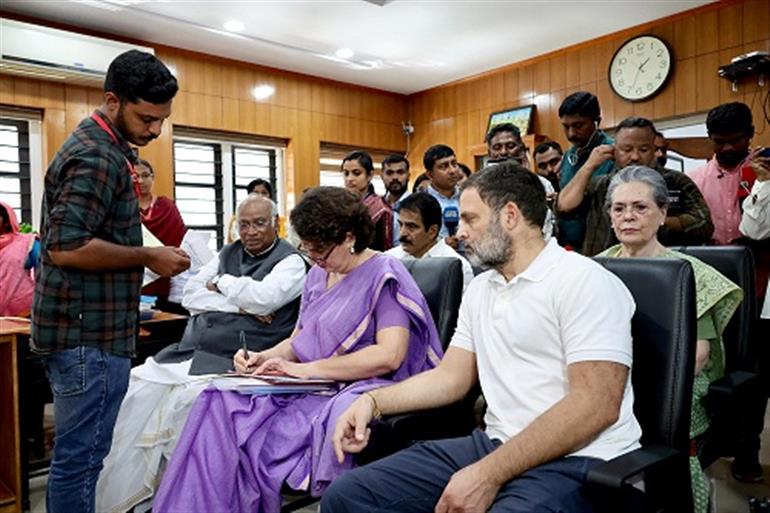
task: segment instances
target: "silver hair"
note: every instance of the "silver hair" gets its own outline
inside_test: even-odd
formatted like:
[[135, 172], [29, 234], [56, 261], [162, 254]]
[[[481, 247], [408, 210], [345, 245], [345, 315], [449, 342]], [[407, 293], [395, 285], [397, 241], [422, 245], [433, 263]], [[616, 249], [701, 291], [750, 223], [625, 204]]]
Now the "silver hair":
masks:
[[651, 190], [653, 200], [659, 208], [666, 208], [669, 204], [669, 198], [667, 186], [661, 174], [657, 171], [646, 166], [636, 165], [631, 165], [622, 169], [613, 176], [610, 181], [605, 199], [605, 209], [609, 209], [612, 203], [612, 198], [614, 191], [619, 185], [638, 182], [643, 183], [649, 186]]
[[270, 199], [255, 193], [250, 193], [238, 206], [236, 212], [236, 221], [240, 221], [241, 212], [245, 207], [254, 203], [266, 202], [270, 205], [271, 215], [271, 222], [274, 229], [276, 227], [275, 223], [279, 213], [276, 203], [271, 200]]

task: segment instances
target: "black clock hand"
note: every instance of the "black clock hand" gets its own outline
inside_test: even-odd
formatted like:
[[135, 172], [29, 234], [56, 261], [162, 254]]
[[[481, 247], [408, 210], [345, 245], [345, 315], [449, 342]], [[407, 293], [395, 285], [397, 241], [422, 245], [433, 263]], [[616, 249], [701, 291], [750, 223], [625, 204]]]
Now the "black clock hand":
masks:
[[644, 67], [650, 59], [650, 57], [648, 57], [639, 67], [639, 71], [644, 72], [643, 67], [644, 69]]

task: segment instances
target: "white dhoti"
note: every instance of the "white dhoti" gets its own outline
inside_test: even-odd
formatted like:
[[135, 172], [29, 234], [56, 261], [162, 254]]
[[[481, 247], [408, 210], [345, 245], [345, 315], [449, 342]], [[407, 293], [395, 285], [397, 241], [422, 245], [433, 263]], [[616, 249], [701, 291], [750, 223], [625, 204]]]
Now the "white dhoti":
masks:
[[165, 463], [169, 459], [195, 400], [217, 375], [188, 376], [191, 361], [169, 364], [157, 364], [153, 358], [148, 358], [145, 363], [132, 369], [129, 386], [118, 415], [110, 452], [104, 461], [104, 467], [99, 476], [96, 493], [96, 511], [100, 513], [124, 512], [152, 497], [159, 483]]

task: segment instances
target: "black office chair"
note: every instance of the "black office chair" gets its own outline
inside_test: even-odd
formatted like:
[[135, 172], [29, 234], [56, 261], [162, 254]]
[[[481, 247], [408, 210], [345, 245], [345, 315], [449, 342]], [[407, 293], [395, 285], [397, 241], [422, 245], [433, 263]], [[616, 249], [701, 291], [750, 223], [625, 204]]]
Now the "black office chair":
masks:
[[[477, 393], [471, 393], [464, 401], [442, 408], [409, 414], [389, 416], [373, 426], [369, 444], [365, 450], [356, 457], [356, 464], [362, 465], [393, 453], [405, 447], [414, 440], [433, 439], [466, 435], [475, 428], [472, 407]], [[447, 348], [456, 327], [463, 290], [463, 275], [461, 261], [455, 258], [427, 258], [402, 261], [411, 274], [425, 297], [438, 331], [443, 348]], [[301, 493], [301, 496], [282, 507], [282, 513], [292, 512], [313, 503], [318, 502], [316, 498]]]
[[757, 367], [759, 350], [751, 345], [750, 329], [756, 316], [755, 271], [753, 256], [749, 248], [740, 246], [691, 246], [670, 248], [700, 259], [713, 267], [740, 287], [744, 293], [743, 301], [725, 329], [723, 336], [725, 355], [725, 376], [710, 385], [706, 403], [711, 419], [711, 425], [704, 440], [699, 456], [702, 466], [707, 467], [720, 457], [733, 456], [735, 452], [735, 444], [744, 433], [747, 413], [763, 407], [761, 393], [761, 385]]
[[[382, 421], [372, 427], [372, 435], [366, 449], [356, 457], [356, 462], [361, 465], [382, 458], [408, 446], [412, 441], [446, 438], [468, 435], [476, 427], [473, 412], [473, 405], [480, 392], [477, 387], [463, 400], [451, 405], [441, 408], [406, 414], [385, 417]], [[424, 259], [404, 261], [405, 265], [415, 279], [427, 301], [437, 327], [443, 348], [447, 349], [455, 330], [462, 296], [463, 278], [461, 262], [454, 258], [428, 258]]]
[[589, 488], [598, 511], [615, 512], [667, 512], [676, 513], [692, 511], [692, 497], [688, 459], [690, 418], [696, 336], [696, 303], [693, 272], [689, 262], [672, 259], [622, 259], [594, 258], [599, 263], [618, 276], [629, 289], [636, 303], [636, 311], [632, 320], [633, 356], [632, 384], [634, 393], [634, 411], [642, 429], [641, 448], [609, 461], [591, 470], [588, 475]]

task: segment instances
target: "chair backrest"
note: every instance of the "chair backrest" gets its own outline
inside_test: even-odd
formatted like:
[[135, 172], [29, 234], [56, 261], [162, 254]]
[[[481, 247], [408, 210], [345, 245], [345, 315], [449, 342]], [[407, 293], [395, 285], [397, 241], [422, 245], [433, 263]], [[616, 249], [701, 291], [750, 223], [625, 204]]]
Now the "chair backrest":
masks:
[[672, 247], [672, 249], [697, 258], [714, 268], [741, 288], [745, 294], [742, 302], [728, 324], [723, 334], [723, 342], [725, 350], [726, 372], [737, 370], [756, 371], [756, 352], [752, 353], [750, 345], [749, 333], [752, 321], [756, 316], [755, 283], [755, 272], [754, 259], [750, 249], [742, 246], [688, 246], [684, 247]]
[[455, 258], [447, 257], [432, 257], [420, 259], [408, 259], [402, 261], [415, 280], [427, 301], [443, 346], [446, 349], [455, 331], [463, 289], [463, 275], [461, 261]]
[[680, 259], [594, 258], [602, 265], [619, 277], [629, 289], [636, 303], [636, 310], [632, 320], [633, 352], [632, 382], [634, 393], [634, 411], [643, 431], [642, 444], [663, 444], [689, 454], [689, 433], [696, 337], [696, 304], [693, 272], [689, 263]]

